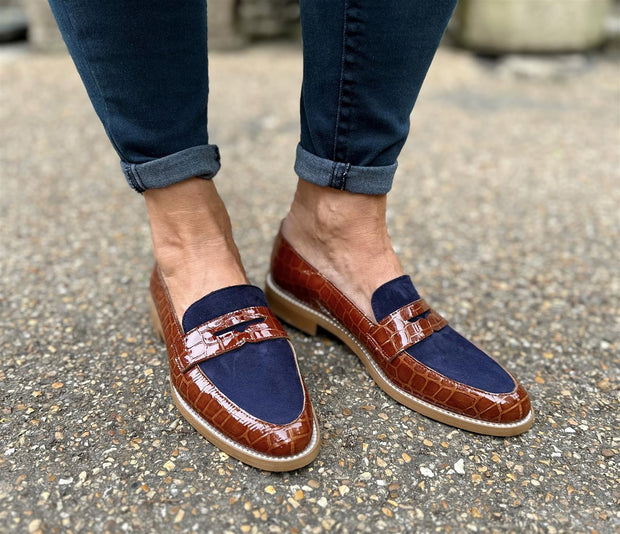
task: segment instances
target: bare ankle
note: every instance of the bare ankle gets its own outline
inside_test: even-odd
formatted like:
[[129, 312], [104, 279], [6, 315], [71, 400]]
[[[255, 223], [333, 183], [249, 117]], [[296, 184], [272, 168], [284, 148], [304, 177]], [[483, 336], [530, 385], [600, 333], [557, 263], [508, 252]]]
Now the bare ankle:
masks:
[[364, 243], [374, 243], [375, 248], [381, 241], [390, 247], [385, 217], [386, 211], [386, 196], [361, 195], [325, 187], [320, 187], [300, 179], [292, 205], [283, 226], [283, 232], [286, 237], [308, 240], [324, 245], [336, 244], [340, 241], [357, 242], [360, 246]]
[[373, 292], [380, 285], [403, 274], [403, 270], [391, 244], [386, 225], [386, 196], [361, 195], [317, 186], [300, 180], [291, 208], [282, 226], [283, 235], [297, 250], [301, 255], [330, 280], [366, 314], [372, 316], [370, 301]]
[[227, 211], [212, 181], [194, 178], [160, 189], [145, 190], [144, 196], [148, 211], [154, 245], [155, 249], [169, 247], [184, 247], [194, 245], [199, 246], [203, 243], [224, 238], [232, 241], [232, 231]]
[[290, 212], [293, 218], [300, 215], [307, 219], [321, 231], [339, 233], [363, 226], [367, 226], [374, 230], [385, 228], [386, 195], [362, 195], [315, 185], [300, 179], [297, 188]]
[[150, 221], [154, 254], [170, 293], [177, 315], [181, 317], [189, 305], [205, 295], [219, 288], [247, 282], [239, 253], [234, 241], [230, 220], [225, 207], [212, 181], [194, 178], [160, 189], [148, 190], [144, 194]]

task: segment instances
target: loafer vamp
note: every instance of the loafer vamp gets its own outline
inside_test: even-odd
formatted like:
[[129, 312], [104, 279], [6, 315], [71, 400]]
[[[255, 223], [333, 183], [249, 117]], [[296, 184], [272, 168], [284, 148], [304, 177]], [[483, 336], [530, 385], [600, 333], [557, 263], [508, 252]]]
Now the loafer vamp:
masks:
[[222, 356], [208, 360], [200, 364], [200, 369], [219, 390], [234, 403], [254, 417], [270, 423], [283, 425], [293, 422], [300, 416], [304, 406], [304, 391], [302, 381], [292, 347], [288, 340], [276, 339], [254, 344], [247, 344]]
[[307, 392], [304, 385], [304, 407], [298, 417], [292, 422], [281, 425], [267, 422], [256, 417], [242, 409], [219, 390], [197, 366], [186, 374], [178, 377], [173, 383], [178, 392], [189, 405], [206, 421], [237, 443], [269, 456], [292, 456], [306, 449], [311, 440], [313, 432], [313, 415]]

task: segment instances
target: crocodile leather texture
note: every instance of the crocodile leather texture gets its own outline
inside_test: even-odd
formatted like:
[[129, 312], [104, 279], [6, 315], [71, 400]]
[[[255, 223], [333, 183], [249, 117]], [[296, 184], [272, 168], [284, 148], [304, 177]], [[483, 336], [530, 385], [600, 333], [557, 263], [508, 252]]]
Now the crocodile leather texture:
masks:
[[[507, 424], [520, 421], [529, 415], [531, 407], [527, 391], [513, 378], [516, 387], [509, 393], [493, 393], [472, 387], [449, 378], [422, 364], [404, 350], [444, 327], [448, 323], [421, 299], [394, 312], [378, 323], [366, 316], [328, 280], [300, 256], [280, 234], [276, 238], [271, 261], [271, 277], [279, 288], [320, 313], [327, 314], [349, 332], [369, 353], [393, 385], [418, 398], [450, 412], [490, 423]], [[428, 316], [412, 323], [408, 320], [429, 310]]]
[[[246, 343], [255, 343], [268, 339], [288, 338], [279, 322], [267, 307], [251, 307], [227, 314], [204, 324], [185, 334], [174, 311], [167, 291], [156, 266], [151, 275], [150, 290], [161, 324], [169, 358], [171, 381], [177, 392], [193, 410], [208, 423], [237, 443], [259, 453], [275, 457], [292, 456], [306, 449], [313, 436], [313, 415], [310, 401], [304, 384], [304, 403], [302, 411], [294, 421], [282, 425], [270, 423], [254, 417], [229, 400], [205, 375], [198, 364], [203, 361], [217, 356], [226, 357], [226, 353]], [[244, 332], [230, 331], [220, 332], [236, 325], [258, 319], [263, 321], [248, 325]]]
[[[426, 338], [447, 325], [447, 321], [436, 312], [432, 310], [422, 298], [399, 309], [389, 315], [371, 329], [370, 334], [379, 345], [384, 354], [391, 362], [410, 347]], [[427, 316], [411, 323], [410, 319], [429, 311]]]
[[[179, 355], [178, 366], [186, 373], [192, 366], [240, 347], [246, 343], [255, 343], [269, 339], [288, 338], [288, 336], [278, 321], [267, 307], [250, 307], [226, 314], [204, 324], [188, 332], [186, 336], [186, 351]], [[261, 321], [249, 325], [242, 331], [230, 330], [222, 333], [222, 331], [252, 321]]]

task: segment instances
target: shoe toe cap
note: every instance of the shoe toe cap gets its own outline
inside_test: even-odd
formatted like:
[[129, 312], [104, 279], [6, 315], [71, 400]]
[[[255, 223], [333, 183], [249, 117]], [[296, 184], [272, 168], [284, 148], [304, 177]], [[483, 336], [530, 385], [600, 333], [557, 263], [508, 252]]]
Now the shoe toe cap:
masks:
[[530, 414], [531, 410], [531, 403], [528, 395], [524, 387], [519, 384], [512, 393], [480, 398], [477, 405], [479, 416], [484, 419], [504, 424], [508, 424], [517, 422], [527, 418]]

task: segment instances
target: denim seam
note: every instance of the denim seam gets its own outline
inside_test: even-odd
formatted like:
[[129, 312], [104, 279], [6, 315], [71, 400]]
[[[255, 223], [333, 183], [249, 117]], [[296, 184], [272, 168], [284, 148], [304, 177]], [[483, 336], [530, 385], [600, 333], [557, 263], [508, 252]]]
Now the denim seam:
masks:
[[124, 174], [131, 188], [140, 193], [144, 192], [146, 188], [140, 178], [137, 174], [137, 170], [134, 164], [126, 162], [121, 159], [121, 167]]
[[355, 76], [351, 76], [357, 65], [356, 59], [359, 53], [358, 47], [355, 39], [359, 40], [361, 20], [354, 0], [346, 0], [344, 7], [345, 13], [344, 17], [345, 21], [343, 43], [343, 57], [341, 67], [340, 89], [338, 107], [339, 112], [334, 147], [334, 160], [345, 162], [350, 160], [348, 138], [351, 131], [352, 117], [354, 113], [355, 101], [354, 94]]
[[130, 164], [126, 164], [128, 165], [122, 165], [123, 170], [129, 182], [131, 187], [135, 190], [139, 192], [139, 186], [133, 174], [133, 171]]
[[347, 177], [352, 164], [348, 163], [347, 163], [344, 170], [342, 174], [342, 186], [341, 190], [346, 190], [346, 187]]
[[340, 123], [341, 110], [342, 106], [342, 97], [344, 81], [344, 74], [346, 58], [347, 28], [347, 22], [348, 0], [345, 0], [343, 8], [343, 31], [342, 38], [341, 63], [340, 76], [338, 94], [338, 104], [334, 129], [333, 151], [332, 160], [336, 161]]
[[146, 190], [146, 187], [143, 182], [137, 167], [135, 164], [130, 164], [129, 168], [133, 178], [136, 182], [139, 188], [138, 192], [141, 188], [142, 192]]
[[[103, 121], [104, 128], [113, 146], [122, 159], [128, 159], [120, 148], [118, 144], [115, 140], [110, 127], [109, 126], [109, 119], [110, 113], [107, 101], [96, 77], [88, 61], [82, 61], [83, 65], [87, 68], [90, 75], [94, 82], [95, 86], [104, 105], [106, 110], [106, 117], [104, 123]], [[64, 12], [67, 22], [71, 25], [73, 33], [76, 35], [78, 34], [77, 30], [72, 18], [72, 13], [63, 4], [61, 8]], [[78, 38], [77, 45], [82, 50], [82, 54], [84, 58], [88, 57], [85, 49], [81, 41]]]
[[348, 163], [337, 162], [333, 161], [331, 171], [329, 179], [329, 187], [340, 190], [346, 190], [347, 182], [348, 175], [352, 165]]

